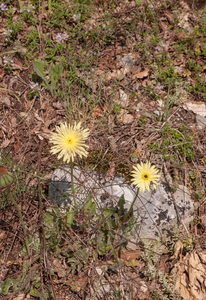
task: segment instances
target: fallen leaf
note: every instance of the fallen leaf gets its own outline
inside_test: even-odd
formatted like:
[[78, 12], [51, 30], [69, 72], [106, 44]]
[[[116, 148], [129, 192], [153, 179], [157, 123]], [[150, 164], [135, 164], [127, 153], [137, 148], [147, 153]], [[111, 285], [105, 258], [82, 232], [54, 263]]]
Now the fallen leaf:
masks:
[[185, 71], [182, 75], [187, 78], [189, 78], [191, 74], [192, 73], [188, 70], [185, 70]]
[[54, 272], [56, 272], [60, 278], [65, 277], [66, 275], [66, 273], [65, 268], [61, 262], [61, 260], [57, 258], [56, 259], [55, 258], [53, 262], [54, 268]]
[[120, 258], [127, 261], [134, 260], [138, 259], [143, 251], [139, 250], [126, 250], [124, 254], [121, 250], [120, 257]]
[[22, 70], [20, 71], [25, 70], [29, 68], [24, 67], [19, 64], [15, 63], [10, 64], [12, 65], [12, 69], [15, 70]]
[[135, 259], [133, 259], [131, 260], [127, 262], [126, 261], [126, 266], [129, 267], [134, 267], [139, 266], [139, 261]]
[[110, 181], [114, 176], [115, 174], [115, 163], [113, 162], [109, 162], [110, 169], [109, 167], [109, 169], [106, 173], [105, 178], [106, 182]]
[[190, 102], [186, 102], [183, 106], [183, 108], [187, 110], [191, 110], [196, 114], [201, 116], [204, 117], [206, 116], [206, 104], [202, 102], [196, 102], [192, 101]]
[[10, 106], [11, 104], [10, 99], [7, 97], [5, 97], [1, 99], [1, 103], [6, 104], [4, 105]]
[[23, 121], [27, 121], [25, 122], [29, 123], [31, 118], [30, 117], [27, 113], [23, 112], [20, 112], [19, 115], [21, 118], [20, 119], [21, 123]]
[[175, 243], [174, 248], [174, 254], [171, 258], [171, 259], [175, 258], [175, 259], [179, 257], [179, 253], [181, 256], [184, 247], [183, 243], [179, 240]]
[[129, 98], [127, 94], [122, 90], [120, 89], [119, 93], [120, 97], [119, 96], [118, 104], [119, 104], [124, 108], [126, 108], [129, 104]]
[[43, 122], [44, 124], [44, 122], [43, 118], [39, 116], [37, 112], [35, 112], [34, 115], [37, 120]]
[[70, 286], [71, 290], [75, 292], [79, 292], [81, 289], [79, 285], [78, 281], [71, 282], [73, 281], [68, 280], [67, 284]]
[[6, 264], [7, 264], [7, 267], [11, 265], [22, 265], [22, 259], [21, 258], [16, 261], [12, 261], [8, 260]]
[[122, 122], [124, 124], [129, 124], [133, 122], [134, 118], [132, 115], [127, 112], [127, 110], [123, 109], [122, 109], [120, 113], [117, 117], [117, 120], [120, 124]]
[[84, 276], [84, 277], [79, 278], [77, 281], [78, 284], [81, 289], [85, 289], [87, 285], [88, 281], [88, 276]]
[[141, 79], [148, 76], [149, 72], [149, 69], [146, 69], [143, 71], [133, 75], [132, 78], [133, 79], [137, 79], [135, 78]]
[[19, 149], [20, 143], [19, 137], [16, 137], [17, 142], [14, 144], [14, 147], [15, 153], [19, 153]]
[[[16, 297], [12, 299], [14, 300], [22, 300], [27, 299], [25, 294], [20, 294]], [[9, 298], [7, 299], [9, 300]]]
[[183, 299], [188, 300], [192, 299], [193, 300], [199, 300], [206, 299], [206, 290], [205, 288], [206, 284], [205, 267], [204, 263], [206, 262], [206, 252], [197, 253], [195, 249], [191, 253], [187, 253], [185, 257], [180, 262], [176, 263], [172, 271], [175, 272], [176, 276], [175, 290], [178, 290]]
[[1, 147], [7, 148], [6, 147], [10, 144], [10, 140], [8, 139], [7, 139], [4, 141], [3, 142], [1, 145]]
[[108, 137], [110, 146], [112, 151], [115, 152], [119, 149], [117, 149], [116, 139], [112, 136], [110, 136]]
[[108, 73], [107, 78], [106, 76], [106, 81], [110, 81], [111, 79], [115, 79], [122, 80], [125, 76], [128, 71], [129, 70], [125, 69], [121, 68], [123, 69], [113, 71], [113, 72]]
[[15, 117], [13, 115], [11, 118], [11, 123], [13, 127], [15, 127], [17, 123], [17, 121]]

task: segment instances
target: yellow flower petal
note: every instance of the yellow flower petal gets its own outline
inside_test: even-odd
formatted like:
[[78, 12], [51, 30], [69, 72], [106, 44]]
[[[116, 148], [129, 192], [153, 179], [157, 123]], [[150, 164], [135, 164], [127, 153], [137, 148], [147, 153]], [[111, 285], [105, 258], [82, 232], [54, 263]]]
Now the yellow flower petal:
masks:
[[52, 154], [57, 154], [58, 152], [58, 159], [63, 159], [63, 161], [69, 163], [71, 158], [72, 161], [74, 161], [75, 156], [78, 155], [82, 158], [82, 156], [88, 156], [88, 152], [84, 149], [89, 147], [85, 144], [85, 141], [88, 137], [90, 133], [88, 129], [81, 130], [81, 123], [75, 124], [73, 126], [61, 123], [59, 127], [58, 125], [56, 128], [57, 133], [51, 133], [51, 137], [49, 141], [55, 145], [51, 147], [51, 150], [50, 150]]
[[145, 189], [147, 189], [149, 193], [151, 183], [153, 184], [153, 188], [156, 189], [156, 184], [157, 186], [159, 179], [160, 181], [160, 175], [158, 175], [158, 170], [153, 166], [151, 166], [150, 162], [146, 162], [144, 165], [142, 162], [136, 166], [132, 167], [135, 169], [131, 172], [132, 174], [132, 183], [137, 186], [140, 190], [140, 192], [145, 192]]

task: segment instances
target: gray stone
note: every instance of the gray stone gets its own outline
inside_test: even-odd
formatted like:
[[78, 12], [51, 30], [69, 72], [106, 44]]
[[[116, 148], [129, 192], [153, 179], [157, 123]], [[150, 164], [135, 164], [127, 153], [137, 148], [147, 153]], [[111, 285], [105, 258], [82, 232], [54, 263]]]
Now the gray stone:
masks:
[[130, 70], [132, 67], [134, 63], [133, 61], [133, 57], [129, 55], [127, 55], [123, 57], [120, 62], [120, 66], [121, 64], [125, 69]]
[[196, 119], [197, 125], [199, 129], [204, 129], [206, 126], [206, 118], [198, 115], [196, 115]]
[[[136, 244], [145, 239], [156, 239], [161, 236], [164, 231], [167, 232], [172, 225], [176, 224], [178, 219], [172, 196], [166, 183], [161, 181], [156, 190], [139, 194], [133, 208], [136, 222], [139, 226], [138, 230], [131, 239], [130, 248], [134, 248], [134, 243]], [[124, 194], [125, 202], [126, 202], [125, 206], [128, 210], [136, 194], [136, 188], [130, 185], [124, 183], [124, 179], [120, 177], [116, 177], [108, 182], [102, 177], [95, 172], [89, 171], [82, 171], [75, 167], [74, 170], [74, 184], [76, 193], [76, 199], [79, 206], [83, 205], [88, 198], [88, 194], [92, 193], [93, 199], [97, 206], [97, 211], [100, 212], [103, 207], [115, 207], [117, 204], [120, 197]], [[54, 171], [49, 188], [49, 195], [52, 204], [57, 203], [58, 206], [63, 207], [68, 203], [72, 204], [71, 191], [71, 178], [69, 165], [63, 165]], [[178, 190], [174, 194], [175, 201], [178, 208], [179, 215], [187, 227], [193, 219], [194, 206], [187, 188], [183, 186], [179, 186]], [[64, 196], [66, 191], [68, 193], [67, 197]]]

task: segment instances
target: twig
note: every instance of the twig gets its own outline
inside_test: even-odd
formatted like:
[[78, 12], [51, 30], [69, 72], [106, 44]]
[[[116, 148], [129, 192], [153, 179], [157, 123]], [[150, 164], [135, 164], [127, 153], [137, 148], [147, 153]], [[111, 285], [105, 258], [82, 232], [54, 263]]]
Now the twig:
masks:
[[46, 271], [47, 272], [48, 272], [51, 285], [52, 292], [54, 300], [56, 300], [56, 294], [55, 292], [53, 283], [51, 275], [49, 262], [48, 260], [46, 246], [46, 241], [45, 237], [44, 228], [42, 225], [43, 240], [44, 244], [44, 263]]

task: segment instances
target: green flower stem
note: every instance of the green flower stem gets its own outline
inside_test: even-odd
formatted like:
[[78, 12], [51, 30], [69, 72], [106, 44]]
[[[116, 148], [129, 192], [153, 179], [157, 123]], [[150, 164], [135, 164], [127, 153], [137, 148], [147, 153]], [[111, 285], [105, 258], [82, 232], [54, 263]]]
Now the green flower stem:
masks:
[[21, 12], [23, 12], [23, 8], [21, 4], [20, 0], [18, 0], [20, 11]]
[[53, 12], [52, 11], [52, 0], [48, 0], [48, 3], [49, 13]]
[[74, 185], [73, 176], [73, 166], [74, 168], [72, 160], [70, 157], [71, 174], [71, 185], [72, 185], [71, 189], [73, 196], [73, 197], [75, 208], [77, 208], [77, 205], [75, 195]]
[[123, 224], [126, 220], [127, 221], [128, 218], [130, 218], [130, 215], [132, 211], [134, 204], [138, 196], [139, 192], [139, 188], [138, 187], [136, 195], [131, 205], [129, 210], [126, 215], [125, 215], [123, 219]]
[[20, 219], [23, 229], [24, 234], [25, 236], [25, 240], [27, 252], [30, 257], [30, 250], [28, 245], [29, 245], [28, 241], [27, 234], [23, 219], [21, 211], [18, 206], [11, 193], [10, 186], [9, 184], [7, 187], [7, 190], [11, 201], [15, 206], [18, 212]]

